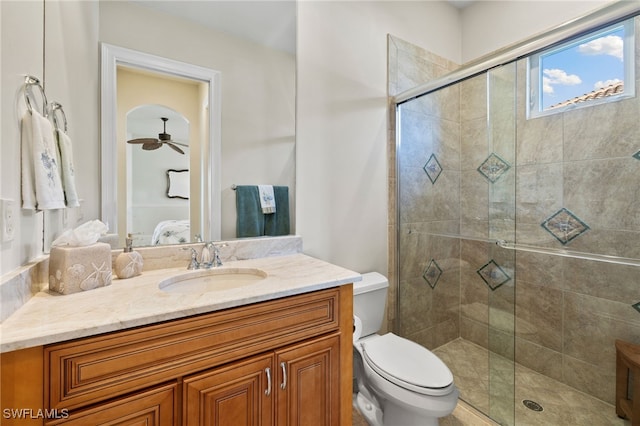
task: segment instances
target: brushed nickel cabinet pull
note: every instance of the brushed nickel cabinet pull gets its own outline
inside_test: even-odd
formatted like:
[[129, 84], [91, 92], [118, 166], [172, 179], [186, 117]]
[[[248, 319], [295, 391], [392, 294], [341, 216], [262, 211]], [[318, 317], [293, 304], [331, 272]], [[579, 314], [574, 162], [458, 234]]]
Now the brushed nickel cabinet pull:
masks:
[[267, 388], [265, 391], [265, 395], [269, 396], [271, 393], [271, 389], [272, 385], [271, 380], [271, 374], [270, 369], [268, 366], [265, 370], [265, 371], [267, 378]]
[[282, 361], [280, 365], [282, 370], [283, 375], [283, 379], [281, 385], [280, 384], [281, 389], [285, 389], [287, 384], [287, 380], [286, 363]]

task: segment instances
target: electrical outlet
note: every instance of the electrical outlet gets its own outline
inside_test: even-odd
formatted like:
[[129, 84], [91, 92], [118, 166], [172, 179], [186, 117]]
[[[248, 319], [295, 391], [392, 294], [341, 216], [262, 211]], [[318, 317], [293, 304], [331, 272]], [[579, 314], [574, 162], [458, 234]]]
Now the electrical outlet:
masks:
[[5, 199], [0, 200], [0, 226], [1, 230], [2, 242], [8, 242], [13, 240], [15, 236], [16, 219], [15, 202], [16, 201]]

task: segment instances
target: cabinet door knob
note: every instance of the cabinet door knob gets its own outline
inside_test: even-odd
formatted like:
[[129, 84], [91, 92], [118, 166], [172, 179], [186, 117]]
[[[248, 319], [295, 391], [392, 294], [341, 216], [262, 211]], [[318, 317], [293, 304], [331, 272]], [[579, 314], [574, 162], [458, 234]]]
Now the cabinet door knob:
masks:
[[271, 380], [271, 374], [270, 369], [268, 366], [265, 370], [266, 375], [267, 379], [267, 388], [265, 391], [265, 395], [269, 396], [271, 393], [271, 389], [272, 385]]
[[280, 384], [281, 389], [285, 389], [287, 384], [287, 380], [286, 363], [282, 361], [280, 365], [282, 370], [283, 375], [283, 379], [281, 385]]

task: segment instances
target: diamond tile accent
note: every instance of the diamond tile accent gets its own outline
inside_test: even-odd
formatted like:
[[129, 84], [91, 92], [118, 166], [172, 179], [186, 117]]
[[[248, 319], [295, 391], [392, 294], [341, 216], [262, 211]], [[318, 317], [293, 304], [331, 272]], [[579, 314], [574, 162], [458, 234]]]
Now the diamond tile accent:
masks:
[[434, 185], [436, 181], [442, 172], [442, 168], [440, 164], [434, 154], [432, 154], [427, 162], [424, 166], [423, 169], [426, 173], [432, 183]]
[[496, 289], [510, 280], [511, 278], [493, 259], [476, 271], [492, 291]]
[[429, 284], [432, 289], [435, 289], [435, 287], [442, 274], [442, 270], [434, 259], [431, 259], [430, 263], [425, 270], [422, 277]]
[[555, 237], [563, 246], [591, 228], [586, 224], [571, 212], [564, 207], [543, 222], [541, 226]]
[[636, 303], [633, 305], [631, 306], [635, 309], [639, 312], [640, 312], [640, 302]]
[[479, 166], [477, 170], [486, 178], [492, 183], [496, 182], [511, 166], [504, 160], [494, 153], [491, 153], [487, 159]]
[[639, 160], [640, 160], [640, 151], [636, 152], [633, 156], [635, 158]]

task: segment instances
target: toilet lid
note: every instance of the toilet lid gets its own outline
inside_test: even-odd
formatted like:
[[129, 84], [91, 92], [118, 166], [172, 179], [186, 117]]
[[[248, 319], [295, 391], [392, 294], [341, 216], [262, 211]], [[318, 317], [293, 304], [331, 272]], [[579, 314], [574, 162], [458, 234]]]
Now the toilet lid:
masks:
[[454, 377], [449, 369], [435, 354], [423, 347], [411, 341], [395, 335], [391, 332], [374, 339], [363, 342], [362, 346], [365, 359], [374, 371], [393, 383], [404, 388], [425, 394], [432, 394], [434, 390], [442, 390], [452, 385]]

